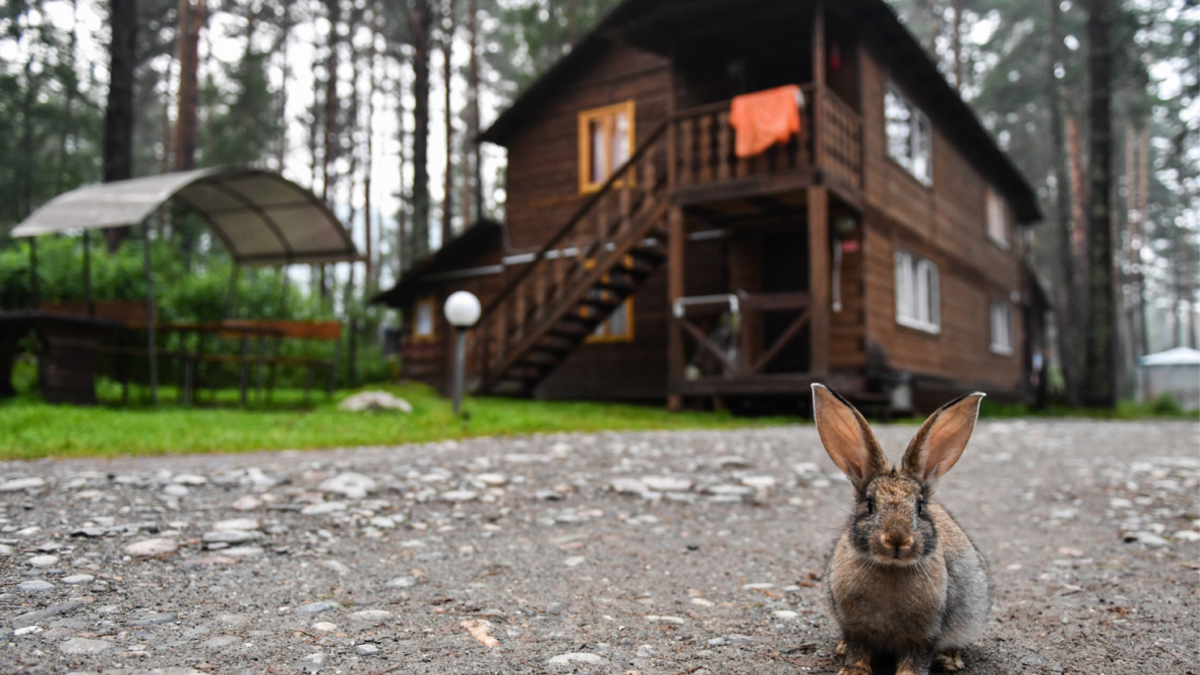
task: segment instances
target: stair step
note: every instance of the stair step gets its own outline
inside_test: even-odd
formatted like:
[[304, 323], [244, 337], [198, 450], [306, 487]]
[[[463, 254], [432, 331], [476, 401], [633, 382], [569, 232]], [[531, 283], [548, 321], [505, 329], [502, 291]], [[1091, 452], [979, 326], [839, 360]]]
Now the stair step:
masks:
[[564, 354], [574, 349], [578, 345], [578, 341], [547, 334], [544, 336], [534, 345], [533, 349], [544, 351], [557, 354]]
[[533, 349], [523, 358], [523, 363], [528, 363], [539, 367], [546, 366], [556, 366], [561, 360], [559, 353], [542, 350]]
[[531, 366], [516, 364], [507, 369], [504, 375], [505, 379], [513, 379], [527, 381], [535, 381], [539, 379], [543, 376], [543, 369], [535, 366]]

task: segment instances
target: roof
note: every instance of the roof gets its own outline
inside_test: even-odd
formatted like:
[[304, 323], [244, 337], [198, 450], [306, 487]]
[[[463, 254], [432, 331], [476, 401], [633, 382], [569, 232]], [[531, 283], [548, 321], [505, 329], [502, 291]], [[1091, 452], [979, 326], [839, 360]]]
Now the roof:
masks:
[[1140, 357], [1137, 363], [1142, 366], [1200, 365], [1200, 350], [1184, 347], [1179, 347]]
[[401, 278], [394, 287], [371, 298], [370, 304], [382, 303], [392, 307], [403, 307], [417, 295], [426, 276], [455, 267], [460, 264], [464, 257], [482, 252], [498, 243], [503, 230], [501, 225], [493, 221], [484, 219], [478, 221], [437, 251], [416, 262]]
[[239, 263], [271, 265], [276, 264], [354, 261], [360, 258], [349, 232], [327, 206], [311, 192], [273, 172], [237, 167], [216, 167], [85, 186], [59, 196], [35, 211], [12, 231], [12, 237], [26, 237], [84, 229], [97, 229], [137, 225], [171, 199], [199, 216], [224, 243], [231, 256]]
[[[986, 130], [972, 108], [953, 89], [918, 42], [900, 22], [893, 9], [882, 0], [842, 0], [825, 8], [850, 18], [861, 31], [864, 42], [883, 57], [892, 75], [902, 82], [938, 126], [972, 162], [1009, 199], [1021, 223], [1031, 223], [1042, 219], [1036, 195], [1023, 176]], [[679, 35], [700, 25], [723, 25], [755, 11], [781, 11], [778, 0], [625, 0], [604, 16], [576, 47], [523, 92], [479, 138], [506, 146], [520, 129], [523, 123], [611, 42], [624, 42], [640, 48], [669, 56]], [[791, 4], [791, 8], [811, 4], [811, 2]]]

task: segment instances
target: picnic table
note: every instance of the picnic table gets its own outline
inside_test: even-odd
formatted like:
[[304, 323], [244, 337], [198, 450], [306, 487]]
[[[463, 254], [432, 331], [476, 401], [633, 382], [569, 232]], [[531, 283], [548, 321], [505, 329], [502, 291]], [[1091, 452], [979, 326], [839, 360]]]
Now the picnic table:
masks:
[[41, 343], [39, 370], [40, 393], [45, 400], [52, 403], [95, 404], [94, 382], [97, 358], [101, 341], [123, 327], [124, 322], [112, 318], [65, 313], [46, 309], [0, 311], [0, 399], [13, 397], [16, 393], [12, 385], [13, 364], [20, 351], [20, 340], [33, 331]]

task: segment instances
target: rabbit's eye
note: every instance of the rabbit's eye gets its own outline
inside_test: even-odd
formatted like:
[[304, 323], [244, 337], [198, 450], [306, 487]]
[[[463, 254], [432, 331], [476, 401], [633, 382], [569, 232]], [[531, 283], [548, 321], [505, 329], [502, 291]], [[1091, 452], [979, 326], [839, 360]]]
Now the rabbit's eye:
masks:
[[869, 515], [874, 513], [875, 509], [875, 502], [874, 498], [868, 498], [866, 501], [867, 511]]
[[925, 501], [917, 501], [917, 515], [923, 515], [925, 510]]

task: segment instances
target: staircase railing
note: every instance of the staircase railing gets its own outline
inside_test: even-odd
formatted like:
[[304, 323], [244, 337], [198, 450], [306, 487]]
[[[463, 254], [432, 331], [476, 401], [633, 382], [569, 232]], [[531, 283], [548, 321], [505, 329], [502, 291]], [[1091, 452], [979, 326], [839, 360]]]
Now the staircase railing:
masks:
[[517, 271], [485, 306], [479, 323], [474, 331], [473, 369], [479, 376], [477, 387], [484, 388], [527, 347], [529, 342], [547, 322], [562, 314], [562, 306], [586, 291], [585, 278], [590, 277], [614, 249], [617, 242], [623, 242], [631, 236], [635, 222], [642, 222], [648, 212], [665, 205], [665, 200], [653, 199], [665, 185], [666, 148], [662, 140], [670, 121], [664, 121], [649, 134], [630, 158], [611, 175], [600, 188], [583, 203], [566, 222], [534, 255], [532, 261]]

